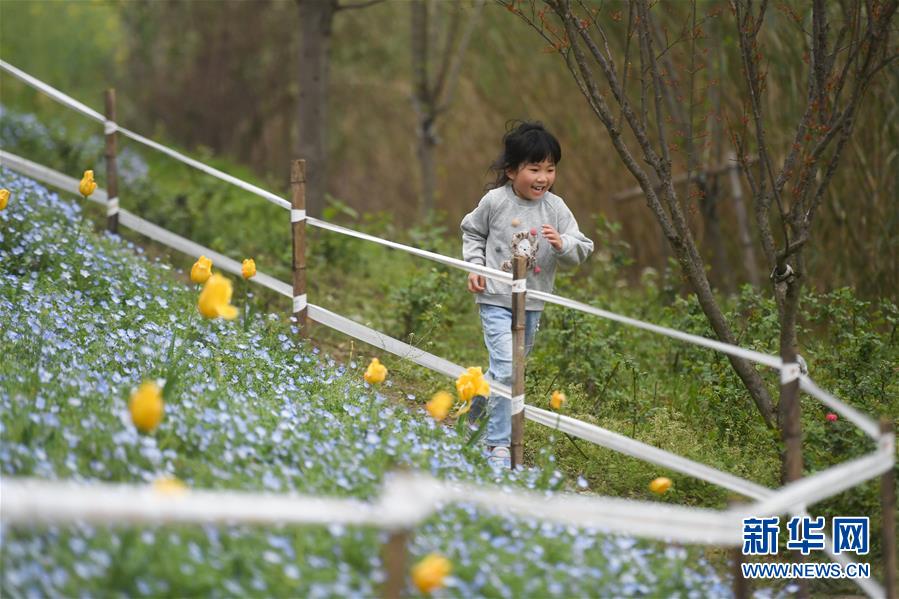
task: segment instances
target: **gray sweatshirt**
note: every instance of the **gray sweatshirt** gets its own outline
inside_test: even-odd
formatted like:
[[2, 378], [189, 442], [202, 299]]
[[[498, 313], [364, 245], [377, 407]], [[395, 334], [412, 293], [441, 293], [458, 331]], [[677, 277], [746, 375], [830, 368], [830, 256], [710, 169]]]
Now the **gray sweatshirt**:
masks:
[[[538, 200], [525, 200], [514, 194], [511, 184], [489, 191], [480, 201], [477, 207], [463, 218], [461, 225], [463, 241], [463, 260], [511, 273], [511, 257], [516, 253], [527, 257], [527, 289], [552, 293], [557, 265], [574, 266], [584, 262], [594, 250], [594, 243], [581, 233], [574, 217], [560, 196], [547, 192]], [[488, 278], [485, 291], [475, 295], [476, 302], [511, 308], [511, 287]], [[560, 234], [563, 249], [557, 250], [541, 235], [542, 224], [551, 224]], [[526, 310], [542, 310], [544, 302], [527, 296]]]

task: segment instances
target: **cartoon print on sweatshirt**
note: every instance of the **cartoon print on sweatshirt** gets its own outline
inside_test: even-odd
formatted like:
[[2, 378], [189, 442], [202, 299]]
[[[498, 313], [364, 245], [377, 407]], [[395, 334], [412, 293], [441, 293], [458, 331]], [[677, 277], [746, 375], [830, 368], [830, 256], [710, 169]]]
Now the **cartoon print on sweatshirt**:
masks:
[[[536, 257], [539, 246], [539, 242], [535, 228], [530, 231], [525, 230], [514, 234], [512, 238], [511, 245], [512, 256], [521, 255], [527, 258], [527, 270], [535, 270], [536, 264]], [[502, 263], [501, 268], [504, 272], [512, 272], [512, 258]]]

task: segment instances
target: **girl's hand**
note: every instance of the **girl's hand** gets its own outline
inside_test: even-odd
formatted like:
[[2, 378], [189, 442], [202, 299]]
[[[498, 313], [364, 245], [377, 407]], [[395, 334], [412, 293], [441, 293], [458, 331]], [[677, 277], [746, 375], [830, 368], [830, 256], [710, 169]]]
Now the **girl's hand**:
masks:
[[475, 293], [480, 293], [485, 290], [486, 280], [484, 276], [473, 273], [469, 273], [468, 278], [468, 291]]
[[542, 227], [542, 234], [552, 246], [554, 248], [558, 251], [562, 251], [562, 240], [560, 235], [555, 228], [548, 224], [544, 224]]

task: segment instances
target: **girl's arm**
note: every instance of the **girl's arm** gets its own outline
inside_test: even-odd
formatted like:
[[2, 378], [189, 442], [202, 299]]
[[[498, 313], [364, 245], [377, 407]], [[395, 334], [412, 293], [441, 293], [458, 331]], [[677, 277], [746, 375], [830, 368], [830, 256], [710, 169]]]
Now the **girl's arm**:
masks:
[[560, 204], [559, 209], [559, 225], [558, 230], [562, 243], [562, 249], [551, 248], [558, 261], [561, 265], [574, 266], [582, 263], [593, 253], [594, 243], [581, 232], [574, 216], [565, 204]]
[[489, 220], [490, 212], [488, 196], [485, 195], [474, 210], [465, 216], [461, 223], [461, 227], [463, 242], [463, 260], [481, 265], [486, 265], [485, 253], [489, 228]]

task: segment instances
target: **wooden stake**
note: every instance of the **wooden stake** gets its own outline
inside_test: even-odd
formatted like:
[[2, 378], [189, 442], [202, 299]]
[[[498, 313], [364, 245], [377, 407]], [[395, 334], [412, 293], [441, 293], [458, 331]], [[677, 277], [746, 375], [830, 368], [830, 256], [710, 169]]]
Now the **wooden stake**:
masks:
[[305, 240], [305, 187], [306, 183], [305, 168], [305, 160], [293, 160], [291, 171], [291, 187], [292, 201], [291, 220], [293, 247], [293, 290], [294, 300], [293, 313], [296, 318], [301, 337], [306, 337], [308, 333], [307, 328], [306, 273]]
[[736, 547], [732, 549], [733, 571], [733, 595], [735, 599], [747, 599], [749, 596], [749, 581], [743, 576], [742, 565], [745, 559], [741, 547]]
[[[105, 152], [107, 183], [107, 230], [113, 233], [117, 233], [118, 225], [118, 190], [117, 153], [116, 132], [106, 132], [105, 139]], [[116, 119], [115, 89], [107, 89], [105, 93], [105, 112], [107, 120], [114, 123]]]
[[[882, 520], [883, 552], [885, 579], [884, 583], [886, 599], [897, 599], [897, 550], [896, 512], [897, 508], [895, 466], [886, 471], [881, 478], [881, 498]], [[894, 423], [888, 418], [882, 416], [880, 426], [882, 435], [894, 436]]]
[[[750, 590], [749, 581], [743, 575], [742, 568], [742, 564], [746, 561], [746, 557], [743, 553], [743, 547], [741, 543], [730, 550], [733, 567], [733, 593], [734, 599], [747, 599], [750, 595]], [[736, 507], [740, 503], [732, 498], [728, 503], [730, 508]]]
[[[525, 355], [526, 290], [516, 291], [513, 287], [512, 298], [512, 386], [511, 443], [511, 465], [513, 469], [523, 464], [524, 393]], [[522, 281], [527, 279], [527, 259], [523, 256], [514, 256], [513, 261], [513, 281]]]
[[410, 535], [408, 530], [403, 529], [390, 532], [387, 542], [382, 546], [382, 557], [386, 572], [386, 578], [383, 588], [383, 598], [388, 599], [398, 599], [402, 596], [406, 580], [406, 569], [408, 549], [408, 542]]

